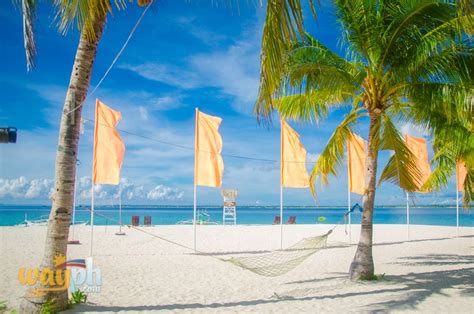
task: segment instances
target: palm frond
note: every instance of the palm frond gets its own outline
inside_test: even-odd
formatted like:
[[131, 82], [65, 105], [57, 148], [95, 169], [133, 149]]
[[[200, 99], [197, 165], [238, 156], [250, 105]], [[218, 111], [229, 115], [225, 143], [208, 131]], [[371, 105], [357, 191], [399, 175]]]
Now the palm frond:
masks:
[[474, 192], [472, 189], [472, 174], [474, 167], [474, 132], [465, 129], [456, 125], [446, 125], [442, 128], [438, 128], [434, 134], [433, 148], [436, 152], [431, 164], [435, 165], [435, 169], [423, 188], [435, 190], [439, 190], [447, 186], [449, 180], [455, 172], [457, 161], [464, 160], [468, 171], [468, 175], [464, 187], [464, 205], [466, 206], [474, 200]]
[[351, 111], [338, 126], [330, 138], [312, 170], [310, 177], [310, 186], [312, 194], [316, 194], [314, 185], [317, 178], [320, 178], [323, 184], [328, 185], [329, 183], [328, 177], [330, 174], [337, 175], [337, 170], [341, 165], [344, 158], [344, 148], [348, 138], [352, 132], [351, 128], [361, 116], [366, 116], [366, 112], [360, 108]]
[[[58, 29], [62, 34], [66, 34], [71, 27], [75, 24], [79, 30], [84, 33], [89, 40], [93, 41], [96, 36], [93, 25], [94, 25], [93, 21], [100, 16], [103, 16], [112, 11], [110, 0], [53, 0], [57, 11], [56, 14], [56, 18], [58, 21]], [[125, 0], [118, 0], [114, 3], [120, 8], [125, 7]]]
[[[270, 121], [274, 106], [272, 99], [274, 95], [280, 88], [284, 72], [285, 58], [287, 53], [291, 47], [292, 43], [298, 41], [298, 35], [304, 34], [303, 21], [304, 23], [302, 7], [299, 0], [273, 0], [267, 2], [267, 9], [265, 23], [262, 37], [261, 54], [260, 80], [259, 93], [254, 111], [259, 119], [262, 118]], [[314, 12], [314, 1], [310, 1], [310, 5]]]
[[350, 62], [340, 57], [308, 34], [306, 34], [303, 42], [294, 46], [289, 53], [286, 63], [286, 74], [289, 85], [295, 89], [306, 89], [306, 91], [317, 89], [322, 89], [343, 90], [349, 94], [355, 94], [359, 88], [366, 74], [362, 65], [357, 62]]
[[410, 110], [410, 118], [419, 123], [423, 124], [430, 129], [435, 130], [448, 124], [451, 126], [458, 126], [463, 128], [472, 130], [473, 123], [472, 118], [474, 111], [474, 85], [469, 85], [433, 82], [428, 82], [424, 83], [417, 83], [406, 85], [405, 93], [409, 98], [412, 103]]
[[400, 134], [388, 115], [384, 115], [382, 119], [382, 127], [380, 139], [380, 148], [383, 150], [389, 150], [393, 152], [379, 179], [379, 185], [386, 181], [391, 182], [410, 192], [417, 191], [420, 184], [418, 184], [421, 180], [421, 171], [416, 167], [415, 157], [406, 145], [406, 144], [403, 138]]
[[435, 167], [427, 181], [424, 184], [422, 188], [424, 190], [434, 191], [438, 191], [447, 186], [448, 182], [452, 175], [455, 171], [456, 167], [456, 160], [454, 155], [451, 149], [455, 149], [457, 147], [451, 143], [447, 143], [442, 149], [436, 153], [432, 160], [432, 164], [436, 166]]
[[34, 28], [34, 24], [36, 17], [36, 4], [37, 4], [35, 0], [18, 0], [17, 3], [21, 1], [21, 9], [23, 20], [23, 31], [24, 45], [26, 60], [27, 71], [33, 70], [35, 63], [35, 58], [37, 53], [35, 37]]
[[379, 65], [394, 64], [406, 60], [405, 58], [410, 57], [407, 52], [412, 48], [416, 48], [424, 34], [439, 27], [445, 23], [450, 21], [457, 16], [456, 11], [456, 5], [450, 1], [428, 0], [413, 0], [409, 1], [396, 1], [387, 3], [386, 5], [391, 17], [385, 27], [381, 45], [384, 46], [383, 55]]
[[[468, 163], [466, 161], [467, 173], [464, 183], [463, 200], [463, 204], [465, 208], [469, 208], [469, 205], [473, 203], [474, 201], [474, 166], [473, 162]], [[472, 154], [468, 157], [470, 161], [474, 160], [474, 154]]]
[[383, 25], [383, 21], [387, 18], [383, 9], [386, 5], [385, 1], [382, 6], [380, 1], [375, 0], [359, 1], [335, 0], [336, 9], [336, 13], [343, 28], [343, 40], [350, 45], [353, 53], [357, 54], [359, 58], [367, 60], [369, 64], [375, 63], [380, 57], [381, 53], [380, 44], [380, 35]]
[[303, 121], [318, 122], [327, 116], [332, 106], [333, 107], [339, 106], [344, 103], [347, 99], [353, 95], [349, 94], [345, 94], [339, 90], [332, 91], [321, 89], [314, 90], [303, 93], [286, 96], [274, 100], [274, 105], [275, 107], [283, 118]]

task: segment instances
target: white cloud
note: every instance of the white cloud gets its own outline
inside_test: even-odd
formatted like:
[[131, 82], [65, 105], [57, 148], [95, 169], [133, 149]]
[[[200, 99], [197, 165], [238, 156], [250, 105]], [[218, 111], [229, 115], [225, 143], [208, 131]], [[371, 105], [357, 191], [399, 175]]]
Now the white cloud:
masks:
[[[224, 50], [214, 50], [208, 53], [201, 53], [191, 56], [184, 64], [179, 66], [149, 62], [137, 65], [126, 64], [118, 67], [129, 70], [147, 79], [157, 81], [184, 89], [190, 89], [212, 87], [220, 89], [224, 95], [234, 97], [233, 108], [237, 111], [248, 115], [252, 114], [253, 105], [256, 99], [259, 85], [259, 60], [261, 25], [258, 23], [242, 34], [241, 38]], [[205, 35], [205, 37], [213, 35], [208, 33], [196, 32], [195, 36]]]
[[160, 97], [158, 97], [153, 105], [153, 109], [159, 111], [166, 111], [176, 109], [181, 107], [185, 104], [182, 103], [183, 98], [181, 95], [177, 94], [170, 94]]
[[34, 179], [30, 181], [30, 185], [27, 191], [26, 190], [25, 198], [32, 199], [37, 198], [41, 198], [47, 195], [49, 197], [51, 196], [54, 190], [53, 185], [54, 187], [54, 183], [53, 180], [45, 179]]
[[148, 192], [147, 197], [150, 200], [178, 200], [182, 198], [184, 194], [184, 192], [177, 189], [168, 187], [162, 185], [158, 185], [150, 191]]
[[191, 71], [185, 70], [181, 67], [165, 64], [161, 64], [148, 62], [143, 64], [137, 65], [120, 65], [117, 67], [135, 72], [139, 75], [150, 80], [157, 81], [170, 85], [179, 87], [184, 89], [195, 88], [199, 86], [199, 76]]
[[141, 106], [139, 106], [139, 110], [140, 116], [142, 120], [147, 121], [148, 119], [148, 111], [145, 107]]
[[[182, 199], [185, 191], [160, 184], [152, 188], [148, 188], [143, 185], [137, 185], [132, 183], [126, 178], [122, 178], [120, 187], [111, 185], [94, 185], [94, 199], [99, 201], [103, 204], [118, 204], [119, 193], [121, 189], [122, 200], [135, 201], [174, 201]], [[54, 190], [54, 181], [49, 179], [35, 179], [29, 180], [22, 176], [14, 179], [0, 179], [0, 199], [5, 200], [13, 199], [18, 200], [46, 200], [50, 198]], [[84, 176], [78, 179], [76, 186], [77, 199], [78, 203], [90, 201], [91, 195], [91, 177]]]
[[42, 199], [50, 197], [53, 190], [53, 186], [54, 182], [48, 179], [37, 179], [29, 180], [22, 176], [14, 179], [0, 179], [0, 199]]

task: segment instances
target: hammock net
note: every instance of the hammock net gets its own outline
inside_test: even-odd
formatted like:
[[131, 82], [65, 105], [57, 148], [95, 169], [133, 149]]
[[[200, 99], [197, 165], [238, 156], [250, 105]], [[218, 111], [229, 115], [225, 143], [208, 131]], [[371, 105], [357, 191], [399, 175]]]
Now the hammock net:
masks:
[[259, 275], [273, 277], [282, 275], [292, 270], [312, 255], [325, 247], [327, 243], [327, 239], [331, 231], [330, 231], [324, 235], [302, 239], [302, 240], [284, 250], [275, 251], [264, 255], [244, 257], [234, 257], [230, 259], [223, 259], [224, 261], [229, 262]]

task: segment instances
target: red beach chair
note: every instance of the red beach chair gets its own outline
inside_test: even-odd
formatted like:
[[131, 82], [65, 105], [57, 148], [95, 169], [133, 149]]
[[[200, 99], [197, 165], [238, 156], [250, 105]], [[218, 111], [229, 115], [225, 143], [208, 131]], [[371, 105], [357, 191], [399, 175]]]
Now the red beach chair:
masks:
[[275, 216], [273, 224], [280, 224], [281, 223], [281, 219], [279, 215], [278, 215], [276, 216]]
[[132, 226], [139, 226], [139, 216], [132, 216]]
[[289, 218], [287, 222], [287, 224], [296, 224], [296, 216], [289, 216]]
[[151, 216], [145, 216], [144, 219], [144, 225], [147, 226], [151, 226]]

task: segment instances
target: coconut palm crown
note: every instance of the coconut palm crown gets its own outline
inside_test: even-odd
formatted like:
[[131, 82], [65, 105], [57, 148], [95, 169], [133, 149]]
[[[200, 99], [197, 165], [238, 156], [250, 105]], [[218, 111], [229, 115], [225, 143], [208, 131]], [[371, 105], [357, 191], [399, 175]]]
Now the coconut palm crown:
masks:
[[[366, 188], [363, 198], [364, 208], [359, 245], [349, 271], [350, 279], [371, 278], [375, 274], [372, 256], [372, 218], [377, 185], [385, 181], [395, 183], [407, 191], [416, 191], [421, 172], [415, 166], [414, 158], [397, 127], [401, 123], [410, 123], [422, 126], [433, 133], [435, 146], [438, 151], [437, 170], [422, 189], [439, 188], [445, 183], [456, 159], [466, 159], [468, 170], [468, 182], [472, 182], [474, 168], [473, 159], [468, 160], [468, 155], [472, 156], [474, 46], [471, 36], [474, 30], [474, 17], [470, 8], [462, 2], [436, 0], [335, 0], [335, 7], [342, 30], [342, 45], [347, 51], [345, 58], [338, 55], [308, 33], [294, 43], [285, 56], [282, 74], [271, 77], [261, 77], [260, 93], [255, 109], [260, 117], [270, 117], [274, 109], [283, 117], [303, 121], [318, 121], [326, 116], [332, 108], [347, 107], [349, 112], [334, 132], [311, 172], [312, 192], [317, 178], [328, 184], [328, 175], [335, 175], [344, 158], [344, 146], [353, 126], [361, 120], [369, 121], [368, 148], [366, 163]], [[392, 155], [382, 171], [377, 182], [377, 157], [380, 150], [390, 150]], [[452, 146], [470, 145], [470, 151], [459, 149], [448, 157], [442, 144], [447, 138]], [[449, 130], [455, 130], [456, 136], [451, 136]]]

